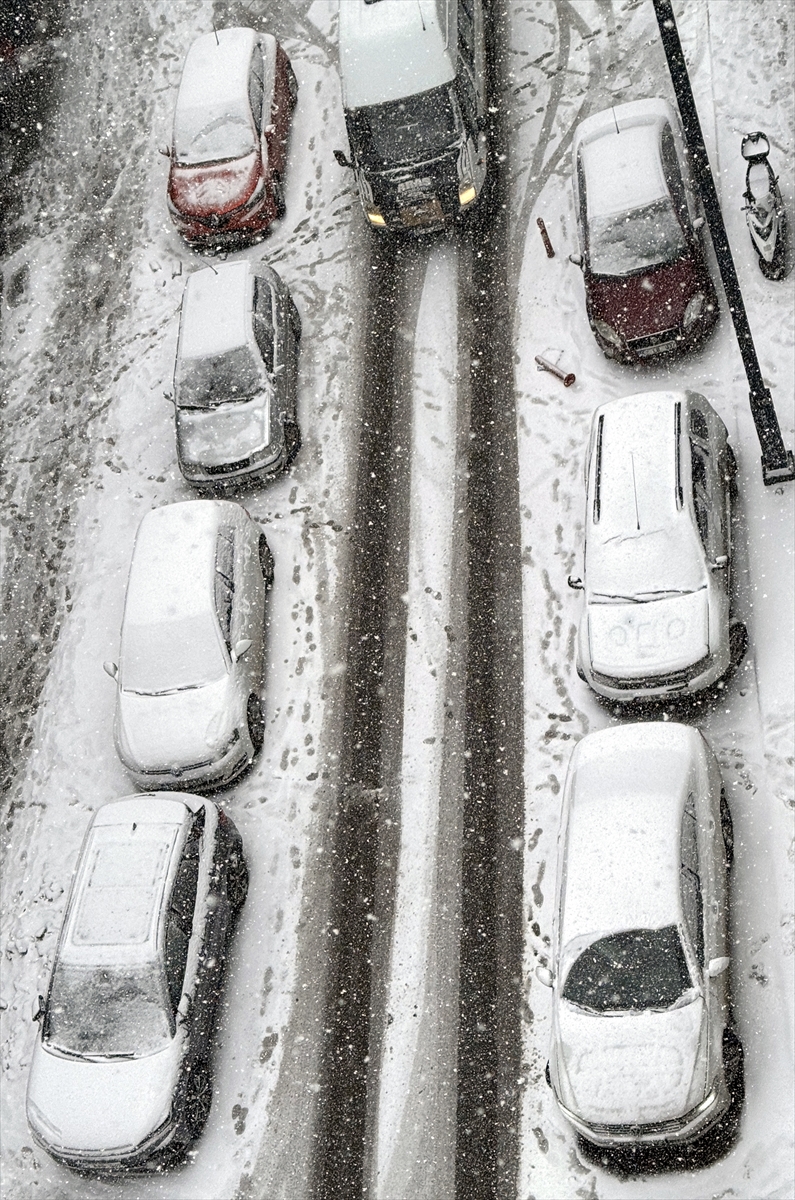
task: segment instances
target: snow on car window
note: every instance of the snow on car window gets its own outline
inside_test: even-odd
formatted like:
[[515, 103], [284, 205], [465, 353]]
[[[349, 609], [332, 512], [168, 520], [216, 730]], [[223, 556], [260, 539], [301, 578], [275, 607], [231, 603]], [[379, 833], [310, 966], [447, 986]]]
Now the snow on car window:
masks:
[[122, 648], [122, 690], [147, 695], [157, 695], [204, 685], [222, 678], [227, 669], [220, 643], [220, 633], [214, 616], [209, 610], [176, 620], [137, 625], [125, 624]]
[[590, 268], [596, 275], [619, 276], [673, 261], [687, 251], [687, 241], [669, 198], [664, 198], [644, 207], [606, 217], [592, 216], [589, 225], [589, 242]]
[[177, 373], [177, 403], [186, 407], [212, 407], [223, 402], [248, 399], [268, 388], [268, 378], [264, 364], [257, 354], [247, 346], [239, 346], [225, 353], [215, 356], [179, 359]]
[[226, 107], [220, 111], [202, 107], [178, 110], [175, 117], [174, 140], [174, 152], [177, 163], [181, 166], [192, 166], [240, 158], [250, 153], [256, 148], [257, 139], [250, 111], [242, 105], [236, 108]]
[[679, 934], [675, 925], [655, 930], [631, 930], [603, 937], [592, 943], [578, 956], [568, 972], [563, 989], [563, 998], [580, 1007], [595, 1012], [620, 1011], [639, 1011], [670, 1008], [692, 985]]
[[160, 1051], [170, 1040], [171, 1032], [160, 970], [154, 963], [139, 967], [88, 967], [59, 962], [54, 974], [44, 1033], [44, 1041], [69, 1053], [88, 1056], [142, 1056]]

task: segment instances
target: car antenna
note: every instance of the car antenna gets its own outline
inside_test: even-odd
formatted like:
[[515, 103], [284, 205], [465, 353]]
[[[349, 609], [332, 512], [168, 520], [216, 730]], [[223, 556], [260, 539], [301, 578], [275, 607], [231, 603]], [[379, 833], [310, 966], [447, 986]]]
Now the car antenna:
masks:
[[209, 262], [205, 257], [204, 260], [207, 266], [217, 275], [218, 275], [217, 269], [215, 268], [211, 262]]
[[636, 485], [634, 462], [634, 453], [630, 452], [632, 475], [633, 489], [636, 517], [636, 522], [637, 530], [640, 531], [640, 526], [638, 504]]
[[218, 32], [214, 24], [214, 22], [212, 27], [215, 35], [216, 41], [216, 45], [220, 44], [218, 36]]
[[620, 130], [619, 126], [615, 112], [615, 107], [611, 105], [611, 111], [614, 118], [614, 122], [616, 127], [616, 131], [620, 136]]
[[417, 3], [421, 19], [422, 27], [423, 31], [426, 31], [426, 26], [424, 20], [424, 16], [422, 10], [420, 0], [417, 0]]

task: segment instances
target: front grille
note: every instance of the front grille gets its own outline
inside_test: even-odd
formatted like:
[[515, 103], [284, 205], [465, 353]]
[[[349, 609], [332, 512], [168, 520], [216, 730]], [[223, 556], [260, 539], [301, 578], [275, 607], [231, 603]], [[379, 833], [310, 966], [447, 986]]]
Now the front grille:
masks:
[[709, 664], [710, 656], [708, 655], [684, 669], [657, 676], [634, 678], [617, 678], [609, 676], [595, 670], [592, 671], [594, 680], [606, 686], [617, 689], [630, 690], [655, 689], [685, 685], [704, 671]]
[[161, 776], [168, 775], [178, 779], [189, 772], [204, 768], [213, 764], [216, 761], [213, 758], [179, 768], [169, 767], [165, 767], [157, 769], [136, 769], [140, 775], [149, 776]]
[[634, 339], [628, 340], [627, 344], [630, 351], [641, 357], [648, 356], [674, 348], [679, 344], [680, 336], [679, 328], [673, 327], [654, 334]]
[[674, 1133], [678, 1131], [697, 1115], [697, 1109], [679, 1118], [646, 1124], [605, 1124], [588, 1122], [588, 1128], [595, 1133], [608, 1137], [619, 1137], [640, 1139], [660, 1134]]

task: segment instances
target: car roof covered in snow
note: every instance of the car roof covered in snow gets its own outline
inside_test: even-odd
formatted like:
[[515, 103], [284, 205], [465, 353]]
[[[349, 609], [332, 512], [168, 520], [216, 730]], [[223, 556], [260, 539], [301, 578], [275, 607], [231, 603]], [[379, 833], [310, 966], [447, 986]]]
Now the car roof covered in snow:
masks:
[[234, 502], [208, 499], [186, 501], [156, 508], [147, 513], [140, 523], [131, 562], [123, 624], [143, 625], [175, 622], [186, 616], [214, 609], [214, 586], [216, 558], [216, 534], [221, 523], [235, 523], [241, 510]]
[[682, 404], [682, 428], [686, 429], [687, 393], [668, 391], [637, 394], [612, 400], [600, 406], [594, 414], [593, 423], [596, 428], [602, 420], [600, 475], [600, 495], [598, 540], [605, 541], [616, 535], [676, 521], [681, 512], [677, 505], [677, 474], [675, 434], [676, 404]]
[[200, 803], [194, 798], [186, 800], [161, 794], [150, 796], [135, 796], [112, 802], [97, 810], [86, 837], [58, 958], [72, 964], [101, 965], [151, 961], [155, 956], [162, 897], [171, 871], [171, 864], [182, 843], [181, 832]]
[[237, 27], [224, 29], [202, 35], [192, 43], [186, 56], [176, 105], [180, 110], [211, 108], [230, 103], [248, 109], [248, 71], [251, 54], [257, 39], [255, 31], [248, 28]]
[[346, 0], [339, 7], [339, 52], [344, 106], [349, 109], [380, 104], [424, 92], [451, 82], [455, 77], [454, 53], [456, 46], [456, 6], [447, 0], [376, 0], [368, 4], [363, 0]]
[[697, 730], [679, 724], [658, 722], [626, 725], [594, 732], [579, 741], [570, 762], [563, 808], [568, 814], [559, 938], [561, 947], [586, 936], [635, 929], [655, 929], [679, 923], [681, 910], [679, 884], [681, 819], [695, 764], [705, 758], [705, 746]]
[[216, 267], [208, 267], [189, 275], [184, 291], [179, 340], [179, 354], [182, 359], [209, 357], [222, 354], [253, 343], [251, 312], [253, 291], [252, 264], [244, 262], [221, 263]]
[[676, 116], [669, 104], [662, 99], [646, 99], [614, 107], [589, 117], [579, 125], [575, 133], [573, 151], [575, 162], [579, 153], [584, 166], [588, 214], [592, 217], [606, 217], [644, 207], [668, 195], [660, 151], [660, 137], [663, 124], [667, 122], [674, 129], [678, 128]]

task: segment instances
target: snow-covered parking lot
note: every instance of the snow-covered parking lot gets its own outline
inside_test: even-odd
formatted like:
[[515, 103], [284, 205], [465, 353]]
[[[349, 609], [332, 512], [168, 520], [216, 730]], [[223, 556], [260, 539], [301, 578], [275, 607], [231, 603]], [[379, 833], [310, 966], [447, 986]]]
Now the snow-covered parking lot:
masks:
[[[347, 147], [337, 64], [336, 0], [137, 0], [62, 4], [49, 42], [51, 94], [28, 158], [13, 174], [2, 273], [3, 727], [9, 760], [4, 805], [0, 1004], [3, 1193], [16, 1197], [376, 1197], [381, 1200], [480, 1198], [793, 1196], [795, 924], [793, 814], [795, 483], [764, 488], [741, 358], [723, 298], [716, 333], [689, 357], [638, 371], [604, 359], [587, 326], [581, 273], [567, 259], [577, 248], [569, 149], [577, 121], [616, 102], [673, 94], [650, 0], [492, 0], [493, 197], [452, 235], [400, 241], [368, 231], [351, 180], [331, 152]], [[245, 778], [218, 798], [242, 832], [252, 884], [232, 946], [214, 1055], [215, 1087], [209, 1124], [183, 1167], [145, 1178], [106, 1180], [74, 1176], [33, 1145], [24, 1116], [25, 1086], [35, 1032], [30, 1008], [46, 985], [69, 882], [88, 817], [102, 802], [134, 791], [113, 747], [114, 687], [101, 662], [115, 659], [134, 530], [147, 509], [192, 497], [177, 468], [171, 387], [182, 288], [202, 260], [182, 244], [165, 210], [166, 143], [182, 61], [197, 34], [236, 24], [272, 31], [286, 48], [300, 85], [285, 174], [287, 216], [241, 258], [265, 257], [289, 285], [303, 321], [298, 401], [304, 448], [287, 474], [240, 499], [267, 533], [277, 572], [267, 615], [264, 748]], [[577, 678], [574, 655], [580, 601], [565, 580], [581, 571], [584, 451], [593, 409], [612, 397], [669, 387], [700, 390], [725, 420], [740, 466], [735, 530], [735, 607], [750, 631], [745, 661], [705, 703], [665, 714], [701, 727], [720, 761], [734, 820], [736, 855], [731, 884], [732, 994], [745, 1054], [746, 1096], [739, 1136], [723, 1157], [627, 1177], [583, 1154], [544, 1081], [551, 1004], [534, 971], [550, 950], [560, 794], [572, 745], [585, 734], [624, 719]], [[760, 361], [789, 447], [795, 446], [795, 275], [774, 283], [760, 275], [742, 214], [741, 134], [763, 128], [795, 228], [795, 20], [787, 0], [676, 0], [675, 11]], [[535, 354], [547, 354], [578, 377], [571, 388], [536, 368]], [[535, 221], [544, 218], [556, 255], [547, 259]]]

